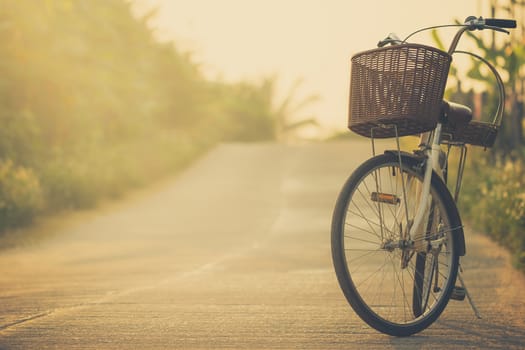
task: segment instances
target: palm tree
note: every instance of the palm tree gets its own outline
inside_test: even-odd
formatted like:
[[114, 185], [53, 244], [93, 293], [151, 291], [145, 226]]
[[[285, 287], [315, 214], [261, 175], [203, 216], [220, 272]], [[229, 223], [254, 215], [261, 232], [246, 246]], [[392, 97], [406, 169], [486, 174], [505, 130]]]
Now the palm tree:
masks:
[[[302, 79], [296, 79], [282, 100], [272, 107], [271, 116], [274, 122], [274, 128], [275, 136], [278, 141], [288, 141], [300, 130], [307, 126], [319, 126], [317, 119], [313, 116], [300, 116], [300, 113], [307, 107], [313, 103], [317, 102], [320, 98], [318, 94], [311, 94], [297, 101], [297, 92], [303, 81]], [[263, 90], [267, 92], [270, 96], [275, 96], [276, 92], [277, 80], [275, 76], [264, 79], [263, 86]]]

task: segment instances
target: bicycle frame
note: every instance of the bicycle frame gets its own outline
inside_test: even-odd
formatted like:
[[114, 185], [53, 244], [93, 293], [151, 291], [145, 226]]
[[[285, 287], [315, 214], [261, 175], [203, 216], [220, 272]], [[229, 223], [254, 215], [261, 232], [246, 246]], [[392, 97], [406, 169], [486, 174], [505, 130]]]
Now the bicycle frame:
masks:
[[442, 178], [442, 170], [439, 164], [439, 154], [441, 150], [439, 140], [440, 140], [442, 124], [438, 123], [432, 135], [428, 133], [423, 134], [422, 139], [427, 138], [433, 140], [429, 149], [424, 143], [422, 146], [425, 150], [427, 158], [425, 165], [424, 178], [421, 193], [421, 198], [420, 202], [421, 204], [418, 208], [413, 224], [410, 228], [408, 238], [414, 240], [418, 232], [421, 232], [421, 224], [427, 224], [423, 222], [424, 218], [429, 219], [427, 214], [428, 210], [430, 189], [430, 184], [433, 170], [437, 172]]
[[[408, 236], [410, 238], [415, 237], [417, 232], [425, 217], [428, 210], [428, 201], [432, 171], [434, 171], [443, 179], [444, 168], [439, 164], [439, 158], [442, 151], [440, 147], [441, 141], [442, 123], [438, 122], [434, 130], [421, 135], [420, 147], [429, 161], [425, 162], [424, 182], [422, 188], [422, 196], [421, 205], [418, 210]], [[447, 52], [450, 56], [456, 53], [469, 54], [484, 63], [491, 71], [494, 75], [497, 81], [499, 97], [499, 104], [494, 119], [494, 123], [501, 121], [502, 116], [505, 103], [505, 94], [503, 81], [495, 68], [485, 59], [473, 53], [464, 51], [455, 51], [462, 36], [466, 31], [471, 30], [476, 27], [475, 23], [470, 25], [466, 25], [460, 28], [454, 37]], [[457, 145], [462, 147], [458, 168], [454, 198], [455, 202], [458, 201], [464, 167], [467, 153], [465, 145]], [[411, 36], [419, 31], [413, 33], [403, 40], [404, 43]], [[490, 28], [507, 33], [507, 31], [500, 28], [496, 29]], [[473, 18], [472, 23], [478, 20]]]
[[[446, 182], [443, 178], [444, 169], [449, 165], [441, 165], [439, 158], [442, 151], [440, 146], [441, 144], [442, 122], [438, 122], [434, 130], [421, 135], [420, 149], [424, 152], [426, 158], [423, 183], [421, 191], [421, 199], [412, 225], [409, 229], [408, 234], [405, 238], [412, 242], [416, 243], [422, 234], [421, 225], [426, 225], [428, 220], [430, 220], [428, 212], [429, 208], [430, 186], [433, 170]], [[499, 97], [499, 104], [494, 119], [494, 123], [500, 122], [503, 115], [503, 111], [505, 103], [505, 96], [504, 85], [500, 76], [496, 69], [485, 59], [473, 53], [464, 51], [456, 51], [457, 46], [461, 37], [467, 30], [471, 30], [471, 27], [465, 26], [458, 31], [453, 39], [448, 51], [450, 55], [457, 53], [467, 54], [478, 59], [486, 65], [494, 75], [497, 81]], [[457, 203], [459, 195], [467, 153], [467, 148], [463, 143], [455, 146], [461, 147], [461, 148], [454, 194], [454, 201]], [[460, 273], [457, 274], [458, 278], [473, 311], [477, 318], [482, 318], [470, 295], [463, 279]], [[451, 146], [449, 143], [449, 152]]]

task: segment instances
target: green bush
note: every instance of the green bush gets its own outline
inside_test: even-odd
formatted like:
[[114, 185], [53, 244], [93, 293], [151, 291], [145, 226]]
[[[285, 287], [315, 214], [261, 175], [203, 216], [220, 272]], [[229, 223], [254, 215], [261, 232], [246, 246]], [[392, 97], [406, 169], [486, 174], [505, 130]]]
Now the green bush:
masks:
[[180, 169], [206, 148], [193, 139], [176, 133], [158, 131], [149, 139], [141, 139], [104, 148], [98, 152], [92, 149], [79, 149], [76, 154], [57, 152], [51, 160], [43, 164], [41, 170], [41, 182], [44, 189], [47, 208], [53, 210], [68, 208], [72, 209], [93, 207], [103, 198], [117, 198], [130, 189], [144, 185]]
[[461, 208], [476, 228], [485, 232], [508, 249], [513, 254], [514, 264], [519, 268], [525, 270], [525, 179], [523, 175], [525, 168], [525, 162], [521, 158], [502, 160], [495, 160], [491, 157], [476, 150], [472, 152], [469, 164], [466, 170], [460, 201]]
[[0, 162], [0, 228], [4, 229], [9, 227], [27, 224], [31, 222], [36, 214], [42, 209], [43, 202], [43, 198], [39, 180], [31, 169], [15, 166], [11, 160], [8, 160]]

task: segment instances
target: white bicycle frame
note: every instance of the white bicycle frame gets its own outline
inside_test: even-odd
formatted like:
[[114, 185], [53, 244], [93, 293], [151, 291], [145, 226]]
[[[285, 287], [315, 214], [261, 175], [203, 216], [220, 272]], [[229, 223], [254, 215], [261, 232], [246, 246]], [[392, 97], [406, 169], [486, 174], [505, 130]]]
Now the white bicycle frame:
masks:
[[[423, 220], [428, 218], [430, 187], [433, 169], [441, 178], [443, 174], [443, 169], [441, 169], [439, 162], [439, 158], [441, 150], [440, 145], [441, 130], [442, 126], [441, 123], [438, 123], [433, 133], [431, 148], [426, 150], [427, 160], [425, 164], [424, 178], [421, 191], [421, 200], [412, 225], [409, 232], [409, 237], [413, 238], [422, 232], [421, 228], [423, 224], [427, 225]], [[427, 133], [422, 136], [422, 139], [430, 139], [430, 135]]]
[[[416, 237], [418, 231], [421, 232], [421, 226], [428, 210], [431, 178], [433, 169], [443, 179], [443, 169], [440, 164], [440, 154], [442, 151], [440, 147], [441, 141], [442, 124], [438, 122], [433, 132], [424, 133], [421, 137], [421, 144], [427, 157], [425, 164], [425, 171], [421, 194], [422, 201], [419, 202], [423, 204], [419, 207], [409, 232], [409, 238]], [[452, 41], [447, 54], [453, 55], [455, 53], [467, 54], [483, 62], [492, 72], [497, 80], [499, 93], [499, 104], [495, 115], [494, 122], [502, 118], [505, 101], [505, 94], [502, 80], [496, 69], [485, 59], [477, 55], [470, 52], [460, 51], [456, 51], [457, 46], [461, 37], [465, 31], [469, 30], [468, 26], [458, 31]], [[465, 157], [466, 159], [466, 150], [463, 149], [461, 157], [454, 198], [457, 203], [460, 189]], [[398, 152], [400, 151], [398, 141]]]

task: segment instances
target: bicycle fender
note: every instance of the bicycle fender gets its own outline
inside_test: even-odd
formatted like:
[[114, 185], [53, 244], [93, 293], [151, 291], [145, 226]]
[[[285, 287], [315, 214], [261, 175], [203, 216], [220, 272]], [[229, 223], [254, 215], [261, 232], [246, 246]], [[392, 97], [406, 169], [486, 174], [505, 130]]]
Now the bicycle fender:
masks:
[[[459, 226], [453, 230], [456, 237], [456, 242], [458, 249], [459, 256], [464, 256], [466, 253], [466, 247], [462, 222], [455, 202], [447, 186], [438, 174], [433, 170], [432, 178], [432, 182], [449, 203], [454, 203], [454, 205], [451, 209], [452, 211], [452, 215], [456, 216]], [[401, 156], [401, 162], [417, 172], [424, 173], [424, 163], [427, 158], [423, 155], [419, 155], [407, 152], [395, 150], [385, 150], [384, 153], [397, 157]]]

